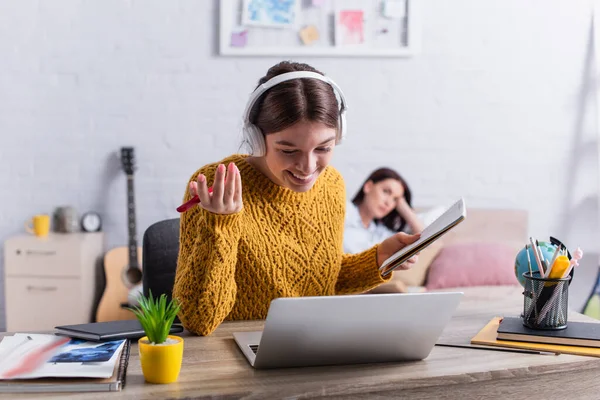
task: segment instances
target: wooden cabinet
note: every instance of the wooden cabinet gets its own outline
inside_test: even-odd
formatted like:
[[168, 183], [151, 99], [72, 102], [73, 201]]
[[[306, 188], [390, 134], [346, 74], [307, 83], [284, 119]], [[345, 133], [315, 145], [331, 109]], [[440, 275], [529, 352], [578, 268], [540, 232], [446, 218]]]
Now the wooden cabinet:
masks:
[[104, 236], [102, 232], [94, 233], [51, 234], [46, 238], [41, 238], [31, 235], [18, 236], [8, 239], [4, 244], [6, 312], [7, 331], [49, 330], [58, 325], [90, 322], [92, 318], [95, 286], [95, 274], [97, 263], [102, 255], [104, 247]]

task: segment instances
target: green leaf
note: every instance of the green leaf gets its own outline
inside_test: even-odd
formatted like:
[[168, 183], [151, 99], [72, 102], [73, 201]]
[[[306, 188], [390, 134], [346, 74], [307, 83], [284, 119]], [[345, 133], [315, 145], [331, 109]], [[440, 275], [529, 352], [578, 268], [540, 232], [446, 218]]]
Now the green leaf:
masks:
[[171, 327], [176, 316], [180, 309], [177, 299], [173, 299], [167, 303], [167, 297], [164, 293], [160, 297], [155, 298], [150, 290], [148, 298], [142, 295], [138, 299], [138, 305], [133, 308], [132, 311], [141, 324], [148, 339], [152, 343], [159, 344], [165, 342], [169, 333]]

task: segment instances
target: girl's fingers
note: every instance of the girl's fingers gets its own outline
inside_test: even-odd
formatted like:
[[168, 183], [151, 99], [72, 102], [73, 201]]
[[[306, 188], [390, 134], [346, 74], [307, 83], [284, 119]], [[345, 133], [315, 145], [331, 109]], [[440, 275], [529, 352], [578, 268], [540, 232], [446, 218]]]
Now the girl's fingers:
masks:
[[420, 233], [414, 234], [409, 234], [402, 232], [400, 232], [395, 235], [398, 241], [405, 246], [411, 244], [419, 239], [421, 235]]
[[233, 201], [234, 197], [236, 180], [235, 177], [235, 163], [230, 163], [227, 168], [227, 176], [225, 182], [225, 186], [224, 193], [223, 202], [227, 207], [233, 206]]
[[197, 195], [200, 201], [200, 207], [210, 212], [221, 214], [225, 214], [234, 213], [240, 210], [242, 206], [241, 201], [241, 180], [238, 168], [234, 163], [230, 163], [227, 167], [223, 164], [219, 164], [216, 170], [212, 187], [208, 188], [208, 183], [205, 175], [199, 174], [196, 182], [191, 182], [189, 186], [189, 192], [192, 197]]
[[418, 258], [417, 256], [414, 256], [410, 258], [401, 265], [401, 269], [406, 270], [411, 269], [416, 262], [417, 262]]
[[191, 197], [198, 195], [198, 186], [197, 182], [190, 182], [189, 191]]
[[242, 202], [242, 186], [241, 175], [239, 169], [234, 164], [235, 170], [235, 184], [234, 201], [236, 205], [240, 205]]
[[220, 208], [223, 204], [224, 185], [225, 179], [225, 167], [223, 164], [219, 164], [216, 171], [215, 176], [213, 187], [213, 193], [211, 205], [215, 208]]
[[211, 200], [210, 197], [209, 192], [206, 181], [206, 177], [202, 174], [200, 174], [197, 179], [196, 187], [196, 191], [202, 205], [206, 205], [206, 206], [210, 205]]

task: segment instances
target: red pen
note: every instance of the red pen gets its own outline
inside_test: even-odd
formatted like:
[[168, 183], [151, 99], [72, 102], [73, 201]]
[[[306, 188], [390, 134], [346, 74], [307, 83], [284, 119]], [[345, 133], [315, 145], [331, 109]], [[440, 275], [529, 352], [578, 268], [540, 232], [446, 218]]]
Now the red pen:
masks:
[[[177, 207], [177, 211], [180, 213], [186, 212], [197, 204], [201, 203], [200, 202], [198, 195], [196, 195], [193, 197], [188, 201]], [[209, 193], [212, 193], [213, 191], [212, 187], [208, 188]]]

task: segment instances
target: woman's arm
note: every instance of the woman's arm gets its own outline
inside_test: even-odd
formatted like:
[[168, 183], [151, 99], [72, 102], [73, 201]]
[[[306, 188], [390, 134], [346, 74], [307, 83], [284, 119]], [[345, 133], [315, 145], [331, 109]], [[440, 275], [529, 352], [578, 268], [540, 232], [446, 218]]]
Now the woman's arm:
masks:
[[391, 274], [385, 278], [381, 276], [377, 262], [377, 250], [378, 244], [368, 250], [357, 254], [343, 254], [341, 258], [341, 266], [336, 285], [336, 294], [347, 294], [360, 293], [371, 289], [391, 279]]
[[424, 224], [406, 201], [406, 200], [403, 196], [398, 202], [397, 208], [396, 208], [401, 217], [406, 221], [410, 229], [410, 233], [420, 233], [424, 228]]
[[[179, 317], [185, 328], [196, 334], [207, 335], [214, 331], [232, 310], [236, 297], [237, 287], [234, 279], [240, 233], [239, 225], [243, 210], [234, 214], [224, 215], [214, 214], [197, 206], [181, 215], [180, 223], [180, 248], [173, 292], [173, 296], [179, 300], [181, 307]], [[184, 201], [189, 200], [192, 196], [187, 189]], [[189, 180], [194, 183], [197, 174]], [[207, 176], [208, 181], [212, 183], [212, 177]]]
[[[339, 258], [340, 266], [335, 289], [336, 294], [343, 294], [362, 293], [390, 280], [393, 274], [389, 274], [385, 279], [378, 270], [380, 266], [386, 258], [407, 244], [411, 243], [418, 238], [403, 233], [394, 234], [371, 248], [357, 254], [342, 254], [346, 209], [345, 184], [340, 174], [332, 168], [330, 171], [335, 175], [330, 184], [331, 196], [327, 201], [332, 212], [332, 223], [335, 227], [336, 239], [339, 244], [340, 253]], [[413, 260], [405, 265], [408, 267]]]
[[[388, 281], [392, 278], [392, 273], [386, 277], [382, 277], [379, 270], [384, 261], [401, 249], [419, 239], [420, 234], [410, 235], [403, 232], [395, 234], [368, 250], [361, 253], [352, 255], [346, 254], [342, 255], [341, 267], [336, 286], [336, 293], [343, 294], [347, 294], [365, 291]], [[397, 268], [404, 269], [409, 269], [418, 261], [418, 255], [414, 255]]]

